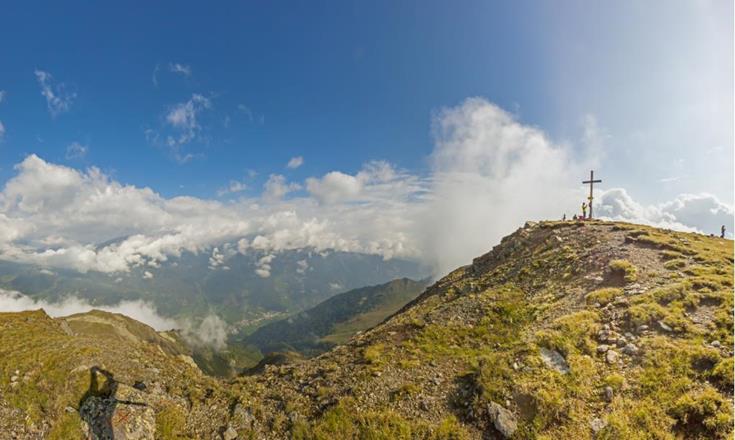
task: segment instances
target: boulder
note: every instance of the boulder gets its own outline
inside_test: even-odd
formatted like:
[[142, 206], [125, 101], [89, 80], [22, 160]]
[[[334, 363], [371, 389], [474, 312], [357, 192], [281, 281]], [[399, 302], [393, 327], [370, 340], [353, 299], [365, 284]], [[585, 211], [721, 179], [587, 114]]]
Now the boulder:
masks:
[[612, 387], [608, 386], [607, 385], [604, 389], [604, 396], [606, 401], [611, 402], [613, 399], [614, 395], [614, 391]]
[[517, 421], [515, 415], [500, 405], [494, 402], [490, 402], [487, 407], [490, 421], [498, 432], [505, 438], [511, 438], [517, 429]]
[[603, 419], [599, 418], [595, 418], [590, 421], [590, 427], [595, 435], [596, 434], [598, 433], [607, 426], [607, 424]]
[[540, 354], [542, 359], [546, 366], [555, 370], [563, 374], [566, 374], [570, 372], [570, 368], [567, 362], [563, 356], [557, 351], [544, 348], [540, 348]]
[[236, 431], [233, 427], [229, 426], [228, 427], [223, 433], [222, 436], [223, 440], [233, 440], [237, 439], [238, 435]]
[[618, 353], [616, 351], [612, 350], [608, 350], [606, 353], [606, 360], [608, 364], [612, 364], [616, 363], [619, 357]]

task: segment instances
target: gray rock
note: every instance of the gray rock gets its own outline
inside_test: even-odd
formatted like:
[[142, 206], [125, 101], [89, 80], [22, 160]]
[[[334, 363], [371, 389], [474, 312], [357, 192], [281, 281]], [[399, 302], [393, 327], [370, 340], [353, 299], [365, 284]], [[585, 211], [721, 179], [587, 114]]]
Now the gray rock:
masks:
[[509, 411], [500, 405], [494, 402], [490, 402], [487, 406], [487, 408], [490, 420], [497, 431], [505, 438], [511, 438], [517, 429], [517, 421], [514, 415]]
[[711, 346], [715, 348], [719, 348], [721, 347], [721, 343], [719, 341], [715, 340], [710, 343]]
[[223, 440], [233, 440], [237, 439], [238, 435], [236, 431], [233, 427], [229, 426], [228, 427], [223, 433], [222, 436]]
[[644, 324], [638, 327], [637, 330], [640, 333], [646, 331], [649, 329], [649, 326]]
[[545, 348], [540, 348], [540, 354], [542, 359], [546, 366], [555, 370], [563, 374], [569, 373], [570, 369], [568, 364], [564, 357], [558, 352], [554, 350], [550, 350]]
[[602, 354], [606, 353], [609, 349], [609, 346], [605, 344], [601, 344], [597, 346], [597, 350], [596, 348], [598, 354]]
[[607, 426], [607, 422], [600, 418], [595, 418], [590, 421], [590, 428], [592, 429], [593, 433], [597, 434], [598, 433]]
[[614, 395], [614, 391], [612, 387], [608, 386], [606, 386], [604, 390], [604, 394], [605, 398], [606, 401], [611, 402], [613, 399]]
[[673, 330], [673, 329], [662, 321], [658, 321], [658, 324], [661, 329], [667, 332], [672, 332]]
[[606, 353], [606, 361], [608, 364], [612, 364], [616, 363], [619, 357], [618, 353], [613, 350], [608, 350]]
[[631, 343], [629, 343], [622, 349], [623, 353], [632, 356], [637, 355], [639, 350], [638, 347]]
[[421, 400], [419, 404], [419, 408], [423, 411], [429, 411], [430, 407], [427, 401], [425, 400]]

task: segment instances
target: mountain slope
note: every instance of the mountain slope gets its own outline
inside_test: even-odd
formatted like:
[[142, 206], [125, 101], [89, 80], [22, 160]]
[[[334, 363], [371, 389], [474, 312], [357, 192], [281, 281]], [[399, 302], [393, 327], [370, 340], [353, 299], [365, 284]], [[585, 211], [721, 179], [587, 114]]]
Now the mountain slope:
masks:
[[[34, 439], [53, 432], [59, 438], [74, 438], [95, 406], [74, 404], [81, 401], [116, 403], [115, 411], [127, 411], [125, 417], [100, 417], [114, 428], [155, 426], [160, 438], [285, 438], [308, 439], [353, 438], [498, 438], [621, 439], [732, 438], [733, 404], [733, 241], [633, 225], [597, 221], [529, 224], [507, 237], [489, 253], [452, 272], [384, 322], [325, 353], [309, 360], [278, 358], [279, 365], [262, 365], [263, 373], [219, 382], [198, 374], [184, 358], [167, 353], [155, 342], [126, 340], [107, 334], [99, 338], [66, 333], [61, 322], [37, 312], [0, 314], [0, 429]], [[89, 366], [99, 365], [121, 381], [114, 393], [92, 382]], [[130, 390], [139, 379], [148, 386], [142, 390]], [[128, 401], [142, 401], [146, 405], [130, 407]]]
[[0, 313], [0, 431], [11, 438], [43, 438], [60, 439], [109, 438], [114, 432], [115, 438], [152, 438], [157, 435], [176, 433], [185, 422], [191, 435], [203, 437], [216, 436], [220, 426], [214, 420], [226, 418], [226, 408], [217, 409], [205, 404], [206, 400], [222, 395], [218, 381], [203, 375], [175, 341], [157, 333], [150, 327], [120, 315], [97, 311], [54, 319], [40, 310], [16, 313]]
[[332, 297], [316, 306], [286, 319], [266, 324], [245, 338], [245, 342], [256, 346], [264, 353], [279, 351], [296, 351], [306, 355], [313, 355], [323, 352], [337, 344], [346, 342], [350, 337], [359, 331], [365, 330], [379, 323], [418, 296], [425, 287], [426, 283], [403, 278], [380, 285], [355, 289]]
[[386, 322], [319, 357], [298, 364], [266, 368], [264, 375], [237, 380], [234, 391], [257, 413], [276, 414], [285, 406], [290, 421], [275, 425], [267, 419], [260, 424], [238, 425], [245, 432], [253, 431], [258, 435], [274, 430], [298, 438], [362, 437], [379, 436], [394, 438], [426, 437], [515, 438], [728, 438], [732, 437], [733, 343], [733, 241], [631, 225], [600, 222], [530, 224], [505, 239], [489, 253], [446, 276]]

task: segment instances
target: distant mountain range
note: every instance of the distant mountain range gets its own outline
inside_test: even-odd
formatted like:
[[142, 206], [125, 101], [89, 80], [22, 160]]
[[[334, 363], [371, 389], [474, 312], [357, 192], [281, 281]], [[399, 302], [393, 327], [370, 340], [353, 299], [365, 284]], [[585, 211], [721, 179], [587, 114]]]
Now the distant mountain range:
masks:
[[18, 291], [36, 300], [57, 301], [66, 297], [75, 296], [94, 305], [112, 305], [124, 300], [143, 300], [153, 303], [162, 316], [176, 318], [199, 317], [214, 313], [231, 325], [252, 330], [267, 320], [297, 312], [313, 306], [338, 293], [403, 277], [418, 279], [428, 276], [428, 269], [415, 262], [398, 259], [386, 260], [379, 256], [356, 253], [302, 249], [267, 253], [254, 251], [243, 254], [236, 253], [218, 261], [209, 253], [186, 253], [157, 267], [137, 267], [126, 273], [80, 272], [5, 261], [0, 261], [0, 288]]

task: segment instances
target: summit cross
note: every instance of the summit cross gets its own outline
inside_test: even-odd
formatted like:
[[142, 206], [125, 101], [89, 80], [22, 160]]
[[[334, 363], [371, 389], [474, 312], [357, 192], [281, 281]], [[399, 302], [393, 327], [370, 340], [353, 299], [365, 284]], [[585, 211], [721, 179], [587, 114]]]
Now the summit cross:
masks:
[[595, 180], [594, 177], [594, 172], [592, 169], [590, 172], [590, 179], [582, 182], [584, 184], [589, 184], [590, 188], [589, 197], [588, 195], [589, 205], [588, 203], [589, 209], [589, 219], [592, 219], [593, 215], [593, 187], [594, 183], [600, 183], [603, 181], [599, 180]]

